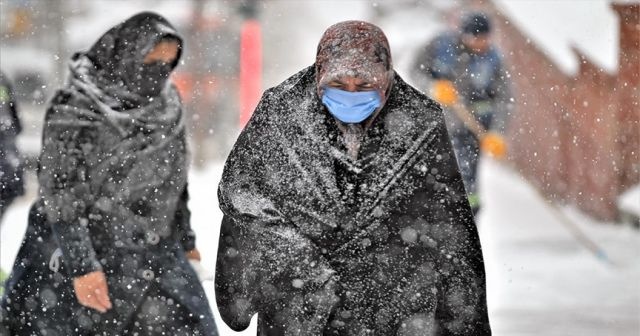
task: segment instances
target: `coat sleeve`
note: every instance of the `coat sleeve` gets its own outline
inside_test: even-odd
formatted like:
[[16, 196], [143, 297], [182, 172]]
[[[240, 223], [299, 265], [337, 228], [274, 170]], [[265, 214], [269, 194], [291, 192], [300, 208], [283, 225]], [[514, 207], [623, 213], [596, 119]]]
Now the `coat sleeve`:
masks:
[[217, 304], [222, 318], [231, 328], [237, 331], [246, 329], [255, 313], [267, 314], [273, 318], [274, 314], [286, 314], [287, 328], [306, 330], [310, 334], [320, 334], [332, 307], [335, 303], [332, 289], [334, 273], [317, 245], [302, 233], [284, 213], [264, 180], [265, 163], [261, 160], [267, 155], [277, 155], [277, 149], [267, 153], [262, 145], [268, 140], [262, 137], [261, 130], [265, 129], [262, 117], [269, 104], [263, 98], [252, 119], [239, 138], [227, 161], [218, 192], [221, 208], [224, 214], [219, 241], [215, 283]]
[[443, 120], [440, 120], [436, 150], [430, 152], [427, 162], [439, 162], [436, 175], [436, 183], [432, 186], [436, 193], [428, 195], [429, 211], [434, 230], [431, 235], [437, 243], [435, 251], [437, 268], [440, 277], [435, 319], [439, 325], [439, 336], [464, 335], [491, 335], [487, 312], [485, 275], [483, 257], [476, 227], [456, 161]]
[[196, 246], [196, 237], [195, 233], [191, 228], [190, 221], [191, 213], [188, 207], [189, 193], [186, 185], [180, 197], [175, 216], [176, 230], [175, 229], [176, 238], [184, 249], [186, 251], [192, 251]]
[[[294, 228], [283, 225], [275, 225], [254, 221], [242, 223], [230, 216], [224, 216], [220, 237], [216, 269], [216, 299], [221, 316], [227, 325], [237, 331], [247, 328], [253, 315], [257, 313], [264, 313], [272, 316], [282, 311], [290, 311], [289, 322], [292, 326], [296, 318], [295, 314], [300, 314], [304, 311], [314, 311], [313, 317], [325, 318], [315, 325], [304, 329], [320, 332], [325, 324], [334, 303], [335, 297], [330, 289], [333, 285], [332, 279], [334, 273], [316, 245], [304, 237]], [[305, 300], [297, 307], [296, 301], [292, 297], [311, 297], [326, 291], [316, 303]], [[303, 316], [297, 316], [300, 324], [310, 322]]]
[[449, 33], [445, 33], [435, 38], [422, 48], [420, 48], [413, 64], [411, 78], [416, 87], [421, 91], [429, 96], [429, 91], [433, 81], [439, 79], [454, 80], [454, 69], [457, 52], [455, 49], [455, 41], [453, 36]]
[[87, 215], [88, 204], [93, 203], [93, 197], [90, 186], [86, 159], [87, 153], [93, 149], [94, 144], [93, 137], [96, 131], [94, 124], [89, 121], [61, 117], [66, 106], [53, 106], [47, 112], [43, 134], [43, 145], [40, 156], [38, 176], [40, 185], [40, 194], [44, 202], [48, 222], [52, 224], [52, 231], [61, 249], [67, 272], [73, 277], [79, 276], [102, 269], [93, 247], [89, 231], [90, 219]]

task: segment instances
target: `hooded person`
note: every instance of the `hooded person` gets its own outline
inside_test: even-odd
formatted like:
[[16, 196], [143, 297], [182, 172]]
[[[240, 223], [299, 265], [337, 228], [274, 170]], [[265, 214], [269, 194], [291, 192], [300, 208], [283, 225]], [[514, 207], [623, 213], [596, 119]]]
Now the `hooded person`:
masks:
[[383, 32], [374, 25], [359, 20], [337, 23], [326, 30], [318, 46], [316, 63], [265, 92], [250, 121], [239, 137], [226, 163], [218, 192], [223, 216], [216, 269], [216, 299], [222, 319], [234, 330], [246, 329], [253, 315], [258, 313], [258, 335], [490, 335], [486, 304], [484, 265], [478, 237], [469, 205], [448, 137], [442, 112], [436, 103], [405, 83], [393, 70], [389, 45]]
[[199, 258], [190, 224], [187, 188], [188, 161], [185, 134], [185, 118], [177, 91], [168, 77], [178, 62], [182, 48], [182, 39], [168, 21], [154, 13], [141, 13], [130, 18], [105, 33], [87, 52], [75, 54], [71, 60], [69, 82], [54, 95], [46, 114], [38, 173], [39, 197], [30, 210], [28, 228], [6, 287], [1, 307], [2, 322], [12, 335], [217, 335], [216, 327], [203, 289], [187, 258]]
[[500, 159], [506, 155], [507, 147], [503, 136], [511, 115], [513, 98], [510, 86], [510, 80], [499, 50], [491, 41], [492, 26], [488, 16], [480, 12], [473, 12], [463, 15], [459, 31], [447, 31], [438, 35], [419, 51], [412, 69], [412, 74], [416, 85], [429, 91], [430, 95], [444, 107], [451, 139], [473, 211], [478, 212], [481, 206], [478, 184], [478, 166], [481, 152]]

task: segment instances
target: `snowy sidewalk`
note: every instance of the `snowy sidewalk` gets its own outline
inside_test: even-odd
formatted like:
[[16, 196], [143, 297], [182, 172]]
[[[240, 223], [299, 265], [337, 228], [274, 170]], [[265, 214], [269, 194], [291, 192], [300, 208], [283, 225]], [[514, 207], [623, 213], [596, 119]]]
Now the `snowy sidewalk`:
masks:
[[[481, 172], [484, 207], [479, 217], [481, 239], [484, 251], [488, 276], [488, 296], [492, 327], [496, 336], [553, 335], [600, 336], [639, 336], [640, 329], [640, 233], [629, 228], [597, 223], [572, 211], [566, 211], [619, 265], [616, 269], [604, 265], [573, 239], [568, 230], [553, 217], [531, 189], [512, 172], [491, 161], [483, 161]], [[193, 171], [190, 177], [192, 224], [198, 235], [198, 247], [201, 251], [204, 265], [213, 271], [216, 256], [218, 234], [221, 215], [217, 205], [216, 187], [223, 166], [216, 164], [203, 171]], [[8, 213], [1, 230], [0, 264], [4, 270], [10, 270], [25, 229], [30, 197], [22, 197]], [[215, 304], [213, 282], [206, 282], [205, 286], [222, 335], [255, 335], [255, 321], [246, 332], [234, 333], [220, 321]]]
[[523, 335], [640, 336], [640, 233], [630, 228], [596, 222], [570, 209], [565, 209], [565, 213], [579, 225], [589, 237], [602, 247], [618, 266], [612, 267], [601, 262], [575, 240], [566, 227], [554, 217], [532, 189], [513, 172], [490, 160], [484, 160], [481, 171], [482, 195], [485, 206], [479, 216], [481, 242], [483, 246], [488, 279], [488, 297], [492, 326], [495, 335], [519, 336]]

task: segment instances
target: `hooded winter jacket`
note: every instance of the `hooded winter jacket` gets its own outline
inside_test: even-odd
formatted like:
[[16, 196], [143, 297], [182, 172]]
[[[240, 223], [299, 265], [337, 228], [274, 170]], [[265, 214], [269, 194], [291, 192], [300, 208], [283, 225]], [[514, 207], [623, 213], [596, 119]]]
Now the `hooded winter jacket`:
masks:
[[[164, 18], [152, 13], [141, 13], [113, 28], [100, 38], [89, 51], [72, 56], [68, 85], [54, 95], [46, 114], [38, 176], [40, 187], [39, 198], [30, 211], [28, 229], [8, 283], [2, 303], [3, 320], [16, 335], [28, 334], [32, 329], [50, 335], [122, 335], [150, 288], [171, 294], [162, 301], [169, 307], [183, 306], [192, 314], [193, 323], [206, 335], [217, 335], [215, 324], [203, 288], [184, 254], [195, 247], [195, 237], [189, 226], [190, 215], [187, 205], [187, 175], [188, 165], [185, 132], [185, 118], [178, 93], [167, 77], [177, 60], [159, 77], [143, 64], [144, 56], [159, 42], [167, 39], [182, 43], [176, 31]], [[72, 286], [72, 278], [98, 270], [105, 272], [113, 308], [103, 315], [77, 303]]]

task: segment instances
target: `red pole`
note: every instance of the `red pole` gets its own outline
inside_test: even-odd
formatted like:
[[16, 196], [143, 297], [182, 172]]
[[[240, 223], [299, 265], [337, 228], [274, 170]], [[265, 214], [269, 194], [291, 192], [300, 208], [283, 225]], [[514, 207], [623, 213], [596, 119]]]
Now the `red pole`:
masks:
[[242, 129], [250, 119], [253, 111], [257, 105], [261, 96], [262, 53], [261, 32], [259, 22], [253, 18], [245, 21], [241, 29], [240, 54], [240, 128]]

